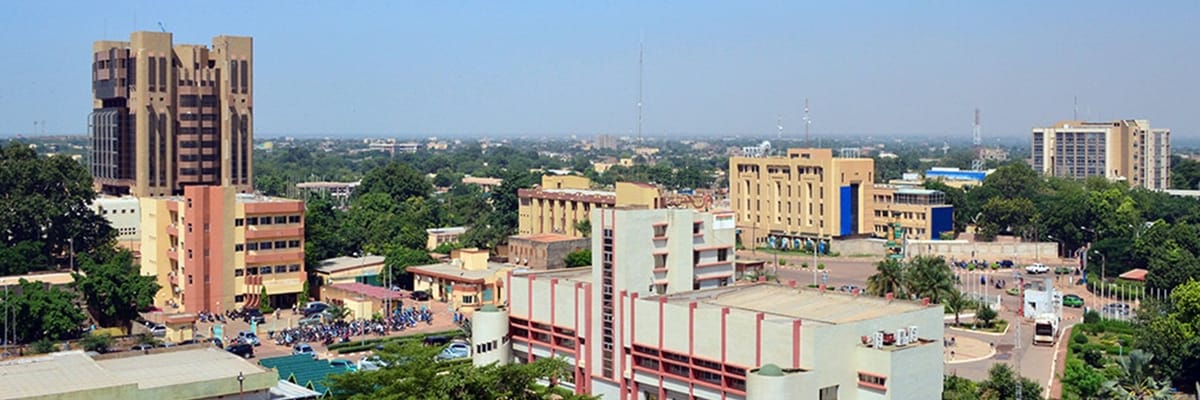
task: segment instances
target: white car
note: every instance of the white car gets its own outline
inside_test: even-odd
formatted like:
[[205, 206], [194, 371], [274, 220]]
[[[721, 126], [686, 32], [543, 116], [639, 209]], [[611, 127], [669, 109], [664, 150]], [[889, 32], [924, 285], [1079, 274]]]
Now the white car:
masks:
[[358, 362], [357, 366], [359, 371], [372, 371], [381, 369], [388, 366], [388, 363], [382, 360], [379, 356], [375, 355], [370, 355], [372, 356], [365, 357]]
[[1039, 263], [1035, 263], [1030, 265], [1025, 268], [1026, 272], [1030, 274], [1042, 274], [1047, 273], [1051, 270], [1049, 267], [1043, 264]]

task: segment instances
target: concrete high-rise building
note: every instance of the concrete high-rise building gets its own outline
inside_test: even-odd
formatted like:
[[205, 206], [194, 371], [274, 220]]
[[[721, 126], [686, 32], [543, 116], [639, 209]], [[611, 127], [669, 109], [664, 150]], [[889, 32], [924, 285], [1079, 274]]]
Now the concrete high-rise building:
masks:
[[[140, 198], [141, 222], [141, 270], [143, 275], [156, 276], [161, 289], [155, 296], [155, 305], [169, 311], [193, 313], [199, 311], [217, 312], [242, 307], [255, 308], [263, 301], [276, 308], [286, 308], [297, 302], [307, 301], [307, 296], [301, 292], [306, 278], [304, 262], [304, 205], [303, 201], [236, 193], [232, 187], [210, 186], [186, 186], [182, 196], [146, 197]], [[260, 298], [265, 289], [268, 299]]]
[[1082, 179], [1095, 176], [1102, 176], [1110, 180], [1126, 180], [1130, 186], [1164, 190], [1170, 187], [1170, 129], [1153, 129], [1147, 120], [1118, 120], [1110, 122], [1062, 121], [1050, 127], [1032, 128], [1032, 167], [1048, 176]]
[[253, 95], [253, 43], [250, 37], [216, 36], [211, 46], [174, 44], [171, 33], [133, 32], [128, 42], [98, 41], [93, 44], [92, 78], [93, 110], [89, 117], [89, 130], [93, 141], [91, 170], [98, 190], [108, 194], [143, 196], [162, 196], [183, 194], [183, 187], [195, 185], [219, 185], [236, 187], [239, 192], [252, 191]]

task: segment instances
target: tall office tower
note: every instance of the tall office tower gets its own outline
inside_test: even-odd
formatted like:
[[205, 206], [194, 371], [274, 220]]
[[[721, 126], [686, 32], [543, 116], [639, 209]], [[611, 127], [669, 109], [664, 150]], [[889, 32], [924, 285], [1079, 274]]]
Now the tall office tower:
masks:
[[133, 32], [129, 42], [98, 41], [93, 44], [92, 78], [93, 110], [89, 117], [89, 128], [93, 143], [92, 171], [97, 189], [103, 193], [142, 196], [180, 195], [187, 185], [232, 185], [240, 192], [252, 192], [253, 94], [253, 43], [250, 37], [216, 36], [211, 47], [200, 45], [173, 45], [171, 33]]
[[1168, 189], [1170, 184], [1170, 129], [1152, 129], [1147, 120], [1118, 120], [1109, 122], [1064, 121], [1052, 126], [1032, 129], [1032, 167], [1046, 175], [1081, 179], [1094, 176], [1102, 176], [1111, 180], [1127, 180], [1132, 187], [1141, 187], [1149, 189]]

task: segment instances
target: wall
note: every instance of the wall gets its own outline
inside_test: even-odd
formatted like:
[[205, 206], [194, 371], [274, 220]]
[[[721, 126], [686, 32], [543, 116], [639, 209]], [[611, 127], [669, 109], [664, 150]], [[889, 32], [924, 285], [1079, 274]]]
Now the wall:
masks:
[[942, 241], [931, 241], [913, 240], [908, 242], [907, 251], [908, 256], [927, 255], [939, 255], [947, 259], [970, 260], [975, 259], [993, 261], [1006, 260], [1012, 260], [1019, 263], [1032, 262], [1038, 259], [1045, 260], [1058, 260], [1058, 244], [1054, 242], [1025, 242], [1011, 243], [989, 242], [969, 242], [964, 240]]

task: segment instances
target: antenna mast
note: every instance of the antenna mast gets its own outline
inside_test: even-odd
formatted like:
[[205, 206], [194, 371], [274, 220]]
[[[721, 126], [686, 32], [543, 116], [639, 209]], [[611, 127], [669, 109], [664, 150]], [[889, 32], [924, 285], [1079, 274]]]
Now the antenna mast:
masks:
[[781, 114], [777, 114], [777, 141], [781, 140], [783, 131], [782, 118]]
[[805, 100], [804, 116], [803, 118], [805, 126], [805, 146], [811, 148], [810, 131], [811, 120], [809, 117], [809, 101], [807, 97]]
[[642, 110], [643, 102], [643, 78], [644, 46], [644, 38], [640, 41], [639, 48], [639, 63], [638, 65], [639, 69], [637, 109], [637, 135], [640, 142], [643, 138], [642, 126], [643, 118], [643, 114]]
[[983, 170], [984, 165], [982, 143], [982, 138], [980, 118], [980, 110], [976, 107], [974, 116], [973, 139], [974, 158], [972, 161], [972, 170], [979, 171]]
[[1077, 96], [1073, 96], [1073, 121], [1077, 121], [1078, 119], [1077, 115], [1078, 113], [1078, 101]]

